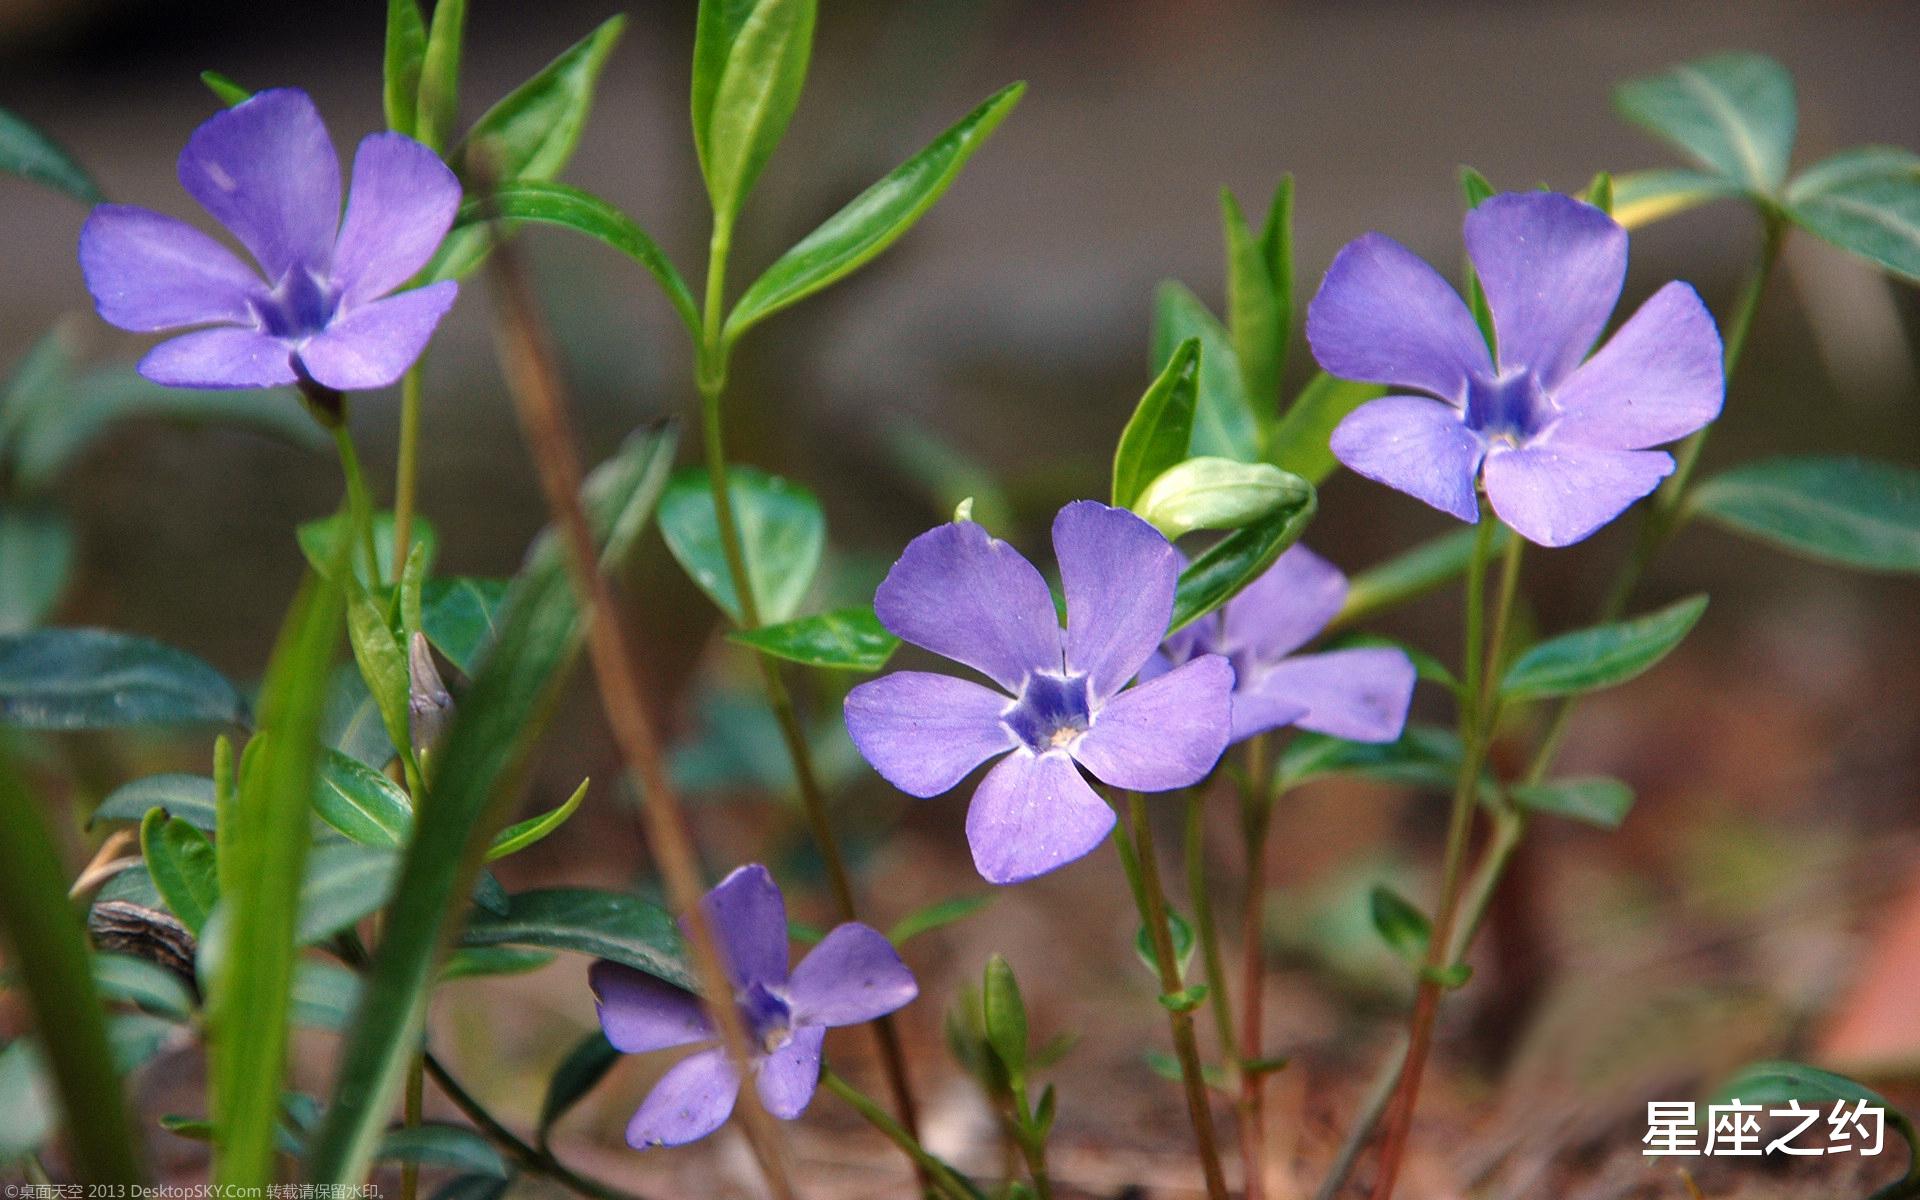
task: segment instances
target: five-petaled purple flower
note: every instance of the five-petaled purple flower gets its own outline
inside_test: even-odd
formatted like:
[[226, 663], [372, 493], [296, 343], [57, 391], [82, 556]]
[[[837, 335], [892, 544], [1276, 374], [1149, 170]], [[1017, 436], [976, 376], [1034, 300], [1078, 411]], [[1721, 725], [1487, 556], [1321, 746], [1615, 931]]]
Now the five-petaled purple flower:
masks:
[[397, 133], [372, 134], [361, 141], [355, 156], [351, 196], [342, 219], [340, 167], [332, 141], [311, 99], [302, 90], [266, 90], [204, 122], [191, 136], [177, 163], [181, 185], [255, 257], [258, 273], [211, 236], [177, 220], [138, 206], [97, 206], [80, 233], [79, 260], [101, 317], [120, 328], [144, 332], [204, 326], [153, 347], [138, 365], [143, 376], [164, 385], [207, 388], [254, 388], [292, 384], [304, 376], [339, 391], [376, 389], [394, 383], [417, 359], [437, 323], [454, 301], [458, 284], [447, 281], [389, 296], [428, 262], [449, 230], [462, 194], [454, 174], [426, 146]]
[[1720, 337], [1694, 289], [1676, 281], [1661, 288], [1588, 360], [1620, 295], [1627, 265], [1627, 232], [1602, 211], [1567, 196], [1532, 191], [1491, 197], [1465, 217], [1465, 242], [1494, 320], [1497, 363], [1460, 296], [1431, 267], [1395, 241], [1375, 233], [1359, 238], [1338, 254], [1309, 310], [1307, 334], [1318, 362], [1333, 375], [1411, 389], [1425, 396], [1393, 395], [1361, 405], [1337, 427], [1330, 442], [1337, 457], [1352, 469], [1471, 523], [1478, 519], [1477, 478], [1497, 515], [1525, 538], [1546, 546], [1564, 546], [1584, 539], [1652, 490], [1674, 467], [1670, 455], [1650, 449], [1698, 430], [1719, 415], [1724, 395]]
[[970, 520], [944, 524], [912, 540], [877, 591], [874, 610], [883, 624], [902, 639], [978, 670], [1005, 692], [952, 676], [903, 670], [852, 689], [844, 707], [854, 745], [883, 777], [912, 796], [930, 797], [950, 789], [981, 762], [1005, 754], [974, 792], [965, 827], [976, 865], [986, 880], [1004, 885], [1040, 875], [1087, 854], [1110, 832], [1115, 814], [1079, 773], [1076, 762], [1110, 786], [1157, 792], [1195, 784], [1210, 772], [1228, 743], [1233, 672], [1224, 656], [1207, 654], [1136, 687], [1127, 687], [1166, 635], [1180, 566], [1178, 554], [1163, 536], [1131, 512], [1081, 500], [1060, 510], [1051, 529], [1068, 613], [1063, 632], [1045, 579], [1023, 556]]
[[1403, 729], [1416, 679], [1415, 667], [1404, 652], [1388, 647], [1355, 647], [1301, 655], [1293, 653], [1320, 632], [1340, 610], [1347, 593], [1347, 579], [1335, 566], [1298, 544], [1217, 613], [1208, 615], [1170, 636], [1140, 674], [1143, 680], [1157, 677], [1205, 653], [1225, 655], [1234, 670], [1231, 735], [1233, 743], [1289, 724], [1353, 741], [1382, 742], [1398, 739]]
[[[817, 1089], [825, 1030], [872, 1020], [903, 1007], [919, 994], [914, 977], [882, 934], [852, 922], [836, 927], [789, 972], [785, 900], [765, 867], [752, 863], [735, 870], [702, 900], [702, 909], [727, 962], [738, 1009], [749, 1036], [755, 1085], [765, 1110], [782, 1119], [799, 1118]], [[635, 1148], [686, 1144], [722, 1126], [734, 1108], [741, 1083], [702, 1002], [695, 994], [624, 965], [600, 960], [589, 973], [603, 1030], [610, 1043], [624, 1053], [640, 1053], [706, 1042], [707, 1046], [683, 1059], [662, 1076], [629, 1123], [626, 1140]]]

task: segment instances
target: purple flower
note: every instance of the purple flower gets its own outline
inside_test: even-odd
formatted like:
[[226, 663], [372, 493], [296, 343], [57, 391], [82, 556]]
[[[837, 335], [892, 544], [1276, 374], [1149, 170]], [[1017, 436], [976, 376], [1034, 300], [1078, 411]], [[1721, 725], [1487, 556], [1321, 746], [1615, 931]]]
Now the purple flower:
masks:
[[1169, 637], [1141, 674], [1142, 680], [1158, 677], [1202, 654], [1224, 655], [1234, 668], [1231, 736], [1233, 743], [1289, 724], [1353, 741], [1382, 742], [1396, 740], [1402, 732], [1416, 679], [1415, 667], [1403, 651], [1382, 647], [1362, 647], [1301, 655], [1293, 653], [1321, 631], [1344, 605], [1348, 581], [1336, 567], [1304, 547], [1296, 544], [1217, 614], [1210, 614]]
[[1425, 393], [1388, 396], [1360, 406], [1335, 429], [1330, 443], [1336, 456], [1357, 473], [1396, 488], [1470, 523], [1478, 520], [1477, 478], [1499, 517], [1528, 540], [1559, 547], [1581, 541], [1653, 489], [1674, 467], [1669, 455], [1649, 449], [1696, 432], [1719, 414], [1724, 394], [1720, 339], [1710, 314], [1691, 287], [1674, 281], [1657, 292], [1588, 360], [1618, 299], [1627, 267], [1626, 231], [1599, 209], [1563, 195], [1532, 192], [1495, 196], [1465, 217], [1465, 241], [1491, 310], [1498, 348], [1497, 364], [1463, 301], [1438, 273], [1400, 244], [1377, 233], [1354, 240], [1338, 254], [1309, 310], [1307, 333], [1316, 358], [1331, 374]]
[[138, 366], [143, 376], [162, 385], [205, 388], [253, 388], [292, 384], [303, 375], [336, 390], [365, 390], [393, 384], [413, 363], [458, 290], [450, 281], [389, 296], [427, 263], [451, 226], [462, 192], [454, 175], [427, 147], [394, 132], [367, 136], [355, 152], [352, 193], [342, 219], [340, 170], [333, 144], [309, 96], [295, 89], [266, 90], [204, 122], [191, 136], [177, 163], [182, 186], [254, 256], [257, 273], [218, 241], [181, 221], [137, 206], [97, 206], [80, 233], [79, 260], [101, 317], [120, 328], [142, 332], [199, 327], [152, 348]]
[[977, 868], [990, 883], [1012, 883], [1045, 873], [1088, 853], [1110, 832], [1115, 814], [1079, 773], [1076, 762], [1110, 786], [1158, 792], [1197, 783], [1211, 770], [1228, 742], [1233, 672], [1225, 658], [1206, 654], [1150, 682], [1127, 688], [1166, 634], [1179, 570], [1178, 552], [1150, 525], [1127, 511], [1082, 500], [1060, 510], [1051, 529], [1068, 611], [1063, 633], [1045, 579], [1023, 556], [970, 520], [942, 525], [912, 540], [877, 591], [874, 607], [881, 622], [900, 638], [977, 670], [999, 685], [1000, 691], [954, 676], [900, 671], [854, 688], [844, 706], [853, 743], [882, 776], [911, 795], [929, 797], [945, 792], [988, 758], [1005, 755], [974, 791], [966, 831]]
[[[774, 1117], [799, 1118], [817, 1089], [825, 1030], [872, 1020], [903, 1007], [919, 994], [913, 976], [883, 935], [864, 925], [850, 922], [836, 927], [788, 973], [788, 924], [783, 896], [764, 866], [752, 863], [735, 870], [703, 899], [702, 910], [726, 958], [738, 1009], [751, 1041], [752, 1070], [761, 1103]], [[697, 1044], [705, 1047], [681, 1060], [661, 1077], [629, 1123], [626, 1140], [635, 1148], [681, 1145], [708, 1135], [726, 1121], [736, 1102], [740, 1081], [702, 1002], [695, 994], [624, 965], [600, 960], [589, 972], [604, 1035], [622, 1053], [640, 1053]]]

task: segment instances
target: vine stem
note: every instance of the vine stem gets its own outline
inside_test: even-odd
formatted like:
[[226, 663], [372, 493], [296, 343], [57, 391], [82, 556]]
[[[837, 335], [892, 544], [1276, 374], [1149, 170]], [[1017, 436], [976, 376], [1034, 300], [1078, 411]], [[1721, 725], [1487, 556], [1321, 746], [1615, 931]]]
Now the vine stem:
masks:
[[1195, 1032], [1191, 1008], [1166, 1003], [1184, 989], [1167, 918], [1167, 910], [1145, 798], [1140, 793], [1128, 793], [1130, 839], [1123, 823], [1114, 824], [1114, 841], [1153, 950], [1162, 990], [1162, 1002], [1167, 1006], [1174, 1050], [1181, 1070], [1189, 1114], [1210, 1200], [1227, 1200], [1228, 1194], [1217, 1144]]
[[392, 577], [397, 580], [402, 576], [411, 546], [416, 503], [423, 382], [421, 362], [417, 361], [402, 377], [400, 417], [395, 472]]
[[372, 500], [358, 453], [344, 416], [332, 429], [345, 484], [350, 522], [361, 539], [360, 553], [365, 554], [372, 581], [380, 579], [382, 569], [372, 531]]
[[915, 1136], [875, 1101], [828, 1067], [822, 1066], [821, 1084], [845, 1102], [912, 1159], [940, 1193], [952, 1200], [980, 1200], [980, 1192], [952, 1167], [925, 1149]]
[[1265, 778], [1267, 739], [1264, 735], [1251, 740], [1247, 750], [1247, 781], [1242, 792], [1242, 827], [1246, 871], [1241, 914], [1242, 959], [1240, 1048], [1243, 1059], [1240, 1072], [1239, 1139], [1242, 1154], [1246, 1200], [1264, 1200], [1266, 1179], [1265, 1092], [1266, 1070], [1247, 1069], [1250, 1060], [1263, 1059], [1265, 970], [1263, 956], [1267, 844], [1277, 794], [1271, 794]]
[[[725, 281], [732, 234], [731, 219], [717, 217], [710, 240], [701, 337], [696, 366], [696, 387], [700, 397], [703, 450], [718, 532], [741, 627], [750, 630], [761, 627], [762, 617], [751, 583], [729, 485], [724, 435], [724, 395], [732, 346], [724, 331]], [[755, 657], [765, 693], [794, 771], [799, 798], [812, 836], [823, 862], [840, 921], [858, 921], [859, 911], [844, 855], [830, 818], [805, 731], [776, 661], [756, 650]], [[919, 1134], [917, 1106], [897, 1026], [890, 1013], [871, 1023], [883, 1069], [899, 1120], [913, 1137]], [[913, 1164], [924, 1192], [929, 1181], [917, 1158]]]
[[[583, 480], [567, 400], [555, 356], [522, 269], [509, 246], [496, 243], [492, 256], [499, 353], [548, 504], [567, 549], [569, 570], [586, 612], [587, 647], [605, 711], [628, 770], [640, 785], [649, 842], [675, 905], [683, 913], [695, 969], [738, 1079], [749, 1078], [750, 1045], [713, 929], [701, 906], [702, 885], [697, 856], [679, 795], [671, 780], [647, 708], [637, 663], [609, 583], [600, 571], [594, 541], [579, 496]], [[749, 1141], [777, 1200], [791, 1200], [796, 1194], [787, 1174], [781, 1139], [752, 1086], [740, 1088], [740, 1109]]]
[[1466, 632], [1463, 670], [1465, 681], [1461, 714], [1461, 733], [1465, 751], [1449, 819], [1439, 906], [1430, 936], [1409, 1028], [1407, 1055], [1387, 1111], [1379, 1171], [1373, 1192], [1373, 1200], [1391, 1200], [1402, 1163], [1448, 968], [1452, 966], [1451, 950], [1461, 902], [1474, 815], [1479, 803], [1481, 778], [1497, 716], [1496, 683], [1517, 586], [1524, 539], [1510, 535], [1507, 542], [1490, 637], [1485, 630], [1485, 570], [1496, 522], [1492, 514], [1483, 510], [1466, 581]]

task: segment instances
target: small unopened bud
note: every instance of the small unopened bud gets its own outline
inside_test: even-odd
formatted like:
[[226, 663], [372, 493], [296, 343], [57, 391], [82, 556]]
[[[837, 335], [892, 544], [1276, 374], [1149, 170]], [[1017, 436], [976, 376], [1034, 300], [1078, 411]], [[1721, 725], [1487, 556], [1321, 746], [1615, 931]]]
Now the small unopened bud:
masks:
[[414, 632], [409, 645], [409, 693], [410, 731], [415, 751], [424, 751], [435, 745], [443, 734], [452, 717], [454, 703], [439, 673], [429, 644], [423, 633]]

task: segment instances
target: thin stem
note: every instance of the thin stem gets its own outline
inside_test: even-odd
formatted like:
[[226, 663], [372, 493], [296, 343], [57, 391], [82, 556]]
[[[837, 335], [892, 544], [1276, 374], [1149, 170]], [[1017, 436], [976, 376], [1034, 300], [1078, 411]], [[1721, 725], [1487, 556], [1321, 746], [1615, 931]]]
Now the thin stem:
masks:
[[[1464, 871], [1492, 725], [1491, 681], [1496, 673], [1516, 586], [1519, 550], [1510, 548], [1502, 578], [1499, 607], [1493, 621], [1495, 640], [1485, 644], [1485, 571], [1495, 519], [1483, 511], [1466, 582], [1465, 689], [1460, 721], [1465, 752], [1449, 818], [1440, 901], [1423, 966], [1410, 1025], [1406, 1060], [1389, 1107], [1374, 1200], [1390, 1200], [1396, 1183], [1431, 1042], [1461, 898]], [[1509, 538], [1510, 547], [1522, 545], [1522, 538]]]
[[1250, 740], [1246, 754], [1247, 777], [1241, 793], [1242, 827], [1246, 874], [1241, 919], [1242, 956], [1240, 1049], [1244, 1059], [1240, 1075], [1239, 1134], [1246, 1200], [1264, 1200], [1266, 1178], [1266, 1152], [1264, 1092], [1267, 1070], [1248, 1069], [1248, 1062], [1264, 1059], [1264, 927], [1267, 843], [1273, 809], [1278, 797], [1267, 781], [1266, 753], [1269, 739], [1263, 735]]
[[1313, 1200], [1335, 1200], [1395, 1093], [1405, 1065], [1407, 1044], [1403, 1039], [1386, 1057], [1327, 1173]]
[[512, 1132], [460, 1083], [433, 1054], [423, 1055], [424, 1070], [454, 1105], [491, 1141], [527, 1170], [548, 1178], [578, 1194], [600, 1200], [646, 1200], [642, 1196], [582, 1175], [567, 1167], [549, 1152], [533, 1146]]
[[416, 501], [423, 384], [421, 363], [417, 361], [403, 376], [395, 476], [392, 577], [397, 580], [402, 576], [411, 546]]
[[[409, 1069], [406, 1082], [403, 1115], [404, 1126], [411, 1129], [420, 1126], [423, 1117], [424, 1101], [424, 1051], [414, 1057]], [[414, 1200], [418, 1193], [419, 1181], [418, 1163], [407, 1162], [402, 1164], [401, 1181], [401, 1200]]]
[[[719, 536], [742, 628], [758, 629], [762, 618], [747, 568], [729, 484], [725, 448], [723, 395], [728, 374], [731, 345], [724, 336], [725, 279], [732, 232], [730, 220], [717, 218], [710, 240], [701, 341], [697, 355], [696, 384], [701, 400], [703, 450]], [[858, 907], [844, 856], [831, 822], [805, 730], [776, 662], [765, 654], [756, 654], [764, 690], [792, 765], [803, 812], [823, 863], [841, 922], [859, 920]], [[896, 1113], [909, 1132], [918, 1137], [918, 1112], [898, 1029], [891, 1014], [871, 1023]]]
[[1237, 1068], [1240, 1060], [1224, 961], [1206, 873], [1204, 826], [1206, 791], [1204, 784], [1187, 790], [1184, 835], [1185, 873], [1209, 988], [1209, 999], [1223, 1056]]
[[370, 571], [369, 580], [379, 581], [383, 573], [372, 531], [372, 501], [360, 460], [347, 423], [344, 419], [332, 428], [345, 483], [350, 521], [361, 540], [359, 552], [364, 554]]
[[[556, 360], [525, 277], [509, 245], [496, 243], [492, 257], [500, 355], [550, 509], [562, 535], [574, 586], [587, 612], [587, 648], [607, 716], [628, 771], [640, 785], [649, 841], [674, 903], [684, 913], [694, 967], [739, 1078], [748, 1077], [749, 1041], [713, 931], [701, 906], [702, 886], [698, 860], [679, 795], [670, 777], [648, 710], [635, 656], [608, 581], [600, 570], [593, 537], [580, 499], [583, 473], [577, 458], [569, 406]], [[772, 1191], [782, 1200], [796, 1195], [787, 1175], [780, 1137], [752, 1087], [741, 1089], [741, 1111], [747, 1134]]]
[[953, 1168], [924, 1148], [915, 1136], [889, 1114], [876, 1102], [828, 1067], [822, 1067], [820, 1082], [850, 1106], [912, 1159], [939, 1190], [951, 1200], [980, 1200], [980, 1192]]
[[[1129, 794], [1130, 840], [1123, 824], [1115, 823], [1114, 840], [1157, 961], [1164, 1004], [1184, 989], [1168, 923], [1165, 897], [1159, 874], [1151, 827], [1144, 797], [1138, 793]], [[1226, 1200], [1227, 1194], [1194, 1027], [1191, 1009], [1167, 1005], [1175, 1055], [1179, 1062], [1190, 1118], [1210, 1200]]]

